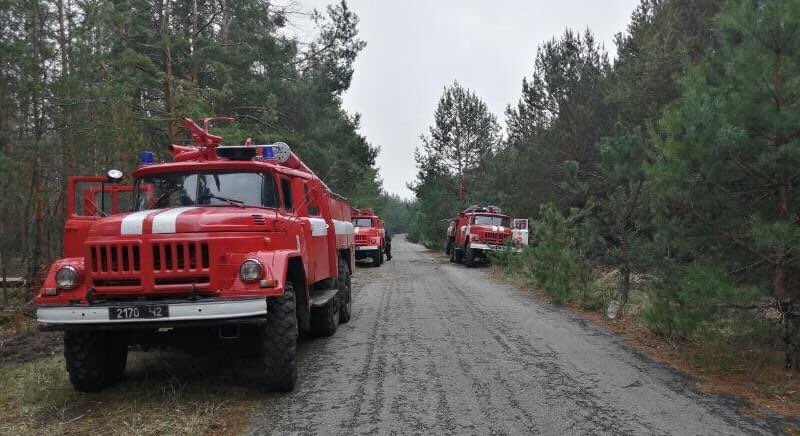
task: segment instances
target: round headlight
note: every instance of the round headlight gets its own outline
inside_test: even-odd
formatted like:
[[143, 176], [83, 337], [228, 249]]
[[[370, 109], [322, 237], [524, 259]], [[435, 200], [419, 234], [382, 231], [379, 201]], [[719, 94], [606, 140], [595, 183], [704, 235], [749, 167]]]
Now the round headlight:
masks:
[[58, 289], [71, 289], [77, 286], [79, 279], [79, 274], [76, 268], [68, 265], [66, 266], [62, 266], [57, 272], [55, 277]]
[[263, 268], [261, 264], [258, 260], [252, 259], [247, 259], [241, 264], [240, 269], [240, 276], [243, 281], [248, 282], [252, 282], [256, 281], [261, 278]]

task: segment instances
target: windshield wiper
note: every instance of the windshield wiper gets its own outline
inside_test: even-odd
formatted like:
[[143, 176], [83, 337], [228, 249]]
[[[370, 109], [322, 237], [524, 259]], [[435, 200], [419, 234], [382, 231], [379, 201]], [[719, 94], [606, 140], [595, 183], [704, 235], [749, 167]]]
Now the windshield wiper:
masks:
[[157, 198], [153, 204], [155, 207], [159, 207], [160, 202], [172, 194], [176, 192], [182, 188], [178, 186], [170, 188], [164, 192]]
[[215, 199], [226, 202], [230, 205], [237, 206], [242, 208], [246, 207], [244, 205], [244, 201], [229, 198], [225, 197], [217, 196], [213, 194], [206, 194], [202, 196], [204, 197], [203, 198]]

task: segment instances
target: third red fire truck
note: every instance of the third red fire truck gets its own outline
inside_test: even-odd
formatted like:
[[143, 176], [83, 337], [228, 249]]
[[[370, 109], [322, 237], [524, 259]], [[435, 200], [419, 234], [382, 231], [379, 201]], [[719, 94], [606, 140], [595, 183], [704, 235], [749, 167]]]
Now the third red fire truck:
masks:
[[[64, 330], [64, 352], [70, 381], [80, 391], [97, 391], [122, 378], [130, 345], [146, 349], [164, 345], [187, 348], [202, 354], [222, 349], [235, 340], [250, 354], [258, 354], [265, 388], [275, 391], [292, 391], [297, 377], [296, 346], [299, 332], [309, 330], [321, 335], [332, 335], [340, 324], [350, 321], [352, 302], [350, 274], [354, 264], [354, 232], [348, 203], [334, 193], [283, 144], [221, 146], [221, 137], [208, 133], [209, 119], [203, 120], [203, 127], [186, 118], [185, 124], [195, 139], [191, 146], [172, 145], [172, 163], [153, 164], [153, 153], [143, 152], [140, 168], [133, 172], [132, 186], [118, 185], [123, 173], [112, 169], [107, 176], [69, 177], [63, 258], [53, 263], [36, 299], [38, 321], [44, 328]], [[126, 205], [121, 197], [125, 192], [133, 195]]]
[[514, 219], [504, 214], [497, 206], [481, 206], [475, 205], [464, 210], [455, 218], [451, 220], [447, 231], [446, 252], [449, 256], [451, 262], [458, 263], [463, 262], [470, 267], [475, 266], [478, 262], [488, 260], [487, 253], [508, 248], [514, 251], [520, 251], [521, 247], [528, 244], [528, 219]]
[[383, 264], [386, 252], [386, 236], [384, 222], [375, 213], [372, 209], [368, 208], [362, 209], [353, 209], [351, 214], [352, 216], [352, 221], [355, 231], [355, 256], [357, 260], [371, 258], [374, 266], [379, 266]]

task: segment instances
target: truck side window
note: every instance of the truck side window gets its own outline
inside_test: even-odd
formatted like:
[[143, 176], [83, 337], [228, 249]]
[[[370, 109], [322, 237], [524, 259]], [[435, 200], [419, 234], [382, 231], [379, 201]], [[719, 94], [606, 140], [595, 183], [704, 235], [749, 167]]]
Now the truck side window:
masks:
[[262, 205], [266, 207], [274, 208], [278, 208], [279, 202], [274, 179], [270, 173], [262, 174], [263, 178], [262, 201]]
[[304, 184], [304, 197], [305, 195], [304, 201], [306, 201], [308, 205], [307, 208], [309, 216], [320, 216], [320, 212], [317, 206], [315, 201], [311, 198], [309, 190], [307, 184]]
[[290, 212], [294, 210], [293, 205], [292, 197], [291, 180], [282, 178], [281, 181], [281, 186], [283, 197], [284, 209]]

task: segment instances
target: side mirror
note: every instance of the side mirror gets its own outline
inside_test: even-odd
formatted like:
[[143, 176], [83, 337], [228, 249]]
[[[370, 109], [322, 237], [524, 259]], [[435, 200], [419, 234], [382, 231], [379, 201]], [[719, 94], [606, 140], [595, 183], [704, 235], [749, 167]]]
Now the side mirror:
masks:
[[117, 169], [112, 169], [107, 172], [108, 182], [111, 183], [117, 183], [121, 181], [123, 177], [123, 172]]

